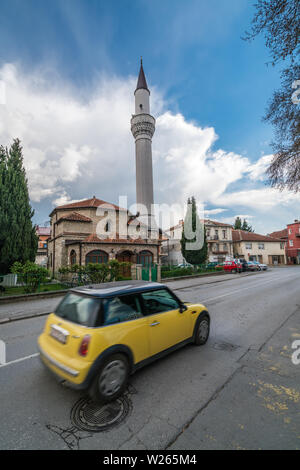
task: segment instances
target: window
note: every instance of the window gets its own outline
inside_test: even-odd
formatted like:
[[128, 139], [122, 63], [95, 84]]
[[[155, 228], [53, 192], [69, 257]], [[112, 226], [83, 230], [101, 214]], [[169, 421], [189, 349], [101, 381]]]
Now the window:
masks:
[[76, 253], [73, 249], [70, 254], [70, 263], [71, 265], [75, 265], [76, 263]]
[[285, 248], [285, 244], [286, 243], [282, 242], [280, 244], [280, 249], [284, 249]]
[[153, 260], [153, 256], [151, 252], [145, 250], [139, 253], [137, 258], [138, 264], [142, 264], [144, 266], [151, 266]]
[[118, 296], [111, 299], [103, 299], [103, 325], [108, 325], [128, 321], [137, 319], [143, 317], [139, 300], [138, 296], [134, 295], [126, 295], [122, 296]]
[[295, 246], [293, 244], [293, 240], [289, 240], [289, 246], [291, 247]]
[[246, 243], [245, 246], [246, 249], [252, 249], [252, 243]]
[[264, 249], [264, 243], [258, 243], [258, 249]]
[[90, 252], [86, 255], [86, 264], [93, 263], [99, 263], [99, 264], [108, 262], [108, 255], [106, 252], [99, 250], [95, 250]]
[[168, 290], [164, 289], [147, 292], [141, 294], [145, 310], [144, 313], [148, 315], [179, 309], [180, 305], [178, 301]]
[[64, 318], [70, 321], [84, 326], [91, 327], [95, 325], [96, 318], [98, 314], [100, 305], [100, 300], [96, 298], [92, 297], [69, 293], [64, 298], [58, 306], [55, 312], [56, 315], [62, 318]]
[[223, 235], [223, 239], [226, 239], [227, 237], [226, 230], [222, 230]]
[[206, 236], [209, 237], [210, 237], [210, 229], [208, 229], [206, 233]]
[[224, 251], [227, 251], [227, 243], [224, 243], [223, 247]]
[[289, 228], [289, 234], [292, 234], [292, 230], [293, 229]]

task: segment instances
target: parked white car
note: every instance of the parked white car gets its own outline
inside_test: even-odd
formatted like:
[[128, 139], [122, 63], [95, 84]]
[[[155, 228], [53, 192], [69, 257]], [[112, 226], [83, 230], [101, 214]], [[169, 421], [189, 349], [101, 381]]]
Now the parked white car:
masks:
[[193, 267], [193, 265], [189, 263], [186, 262], [184, 263], [179, 264], [175, 267], [185, 268], [189, 267]]
[[260, 270], [267, 270], [268, 266], [266, 264], [260, 263], [257, 261], [253, 261], [251, 262], [259, 266]]

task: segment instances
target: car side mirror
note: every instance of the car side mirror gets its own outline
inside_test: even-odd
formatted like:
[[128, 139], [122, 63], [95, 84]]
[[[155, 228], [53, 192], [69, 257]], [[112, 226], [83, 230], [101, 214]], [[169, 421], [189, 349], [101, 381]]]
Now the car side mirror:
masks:
[[188, 307], [186, 305], [182, 304], [181, 303], [179, 310], [180, 313], [182, 313], [187, 310]]

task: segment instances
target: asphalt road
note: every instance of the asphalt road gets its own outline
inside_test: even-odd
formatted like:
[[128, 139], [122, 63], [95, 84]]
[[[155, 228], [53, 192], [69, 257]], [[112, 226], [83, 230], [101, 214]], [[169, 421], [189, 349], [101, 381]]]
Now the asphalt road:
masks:
[[194, 279], [169, 284], [183, 300], [204, 303], [210, 312], [212, 320], [210, 340], [204, 347], [188, 346], [144, 368], [131, 377], [126, 396], [131, 409], [125, 420], [108, 431], [97, 433], [78, 430], [71, 421], [71, 410], [83, 395], [57, 383], [41, 364], [37, 352], [36, 341], [45, 321], [44, 317], [15, 321], [0, 325], [0, 339], [7, 344], [6, 364], [0, 367], [0, 449], [173, 449], [300, 449], [300, 365], [292, 364], [293, 342], [300, 339], [300, 267], [275, 269], [246, 276], [233, 275], [214, 282]]

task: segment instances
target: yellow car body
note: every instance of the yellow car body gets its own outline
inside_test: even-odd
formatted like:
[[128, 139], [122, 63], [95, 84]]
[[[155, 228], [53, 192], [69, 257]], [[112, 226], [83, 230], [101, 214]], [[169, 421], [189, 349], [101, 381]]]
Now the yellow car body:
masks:
[[[204, 305], [183, 303], [165, 286], [157, 283], [124, 281], [91, 288], [78, 288], [70, 291], [57, 309], [57, 313], [51, 313], [47, 318], [44, 330], [37, 341], [43, 363], [62, 380], [66, 381], [75, 387], [81, 389], [89, 387], [102, 364], [108, 357], [118, 354], [124, 355], [129, 368], [129, 374], [149, 362], [190, 342], [196, 342], [197, 325], [202, 318], [206, 318], [209, 327], [209, 316]], [[84, 322], [73, 321], [80, 304], [84, 305]], [[91, 321], [86, 313], [87, 307], [91, 310], [99, 308], [99, 312], [95, 316], [95, 320]], [[124, 305], [129, 312], [123, 321], [110, 313], [118, 316]], [[108, 316], [103, 320], [104, 304], [108, 306]], [[153, 313], [153, 309], [160, 310], [164, 304], [168, 306], [165, 310]], [[95, 307], [93, 303], [98, 302], [100, 307]], [[98, 318], [102, 309], [102, 318]], [[108, 320], [110, 314], [114, 320]]]

